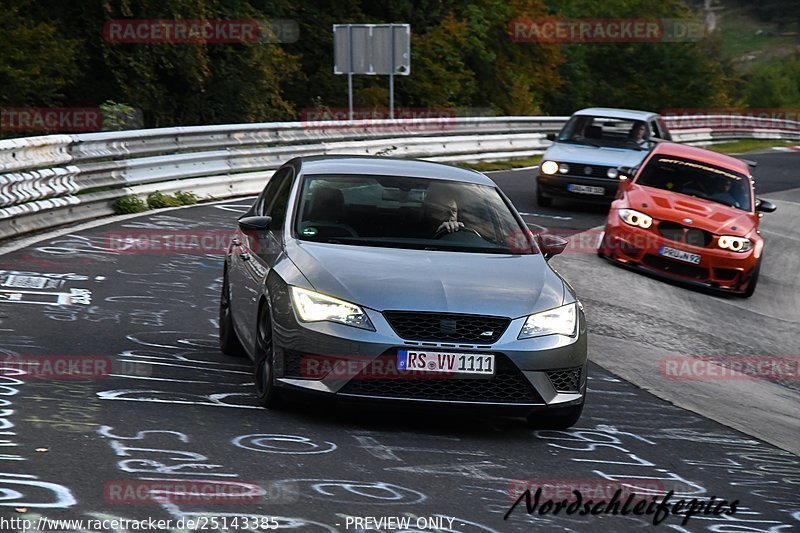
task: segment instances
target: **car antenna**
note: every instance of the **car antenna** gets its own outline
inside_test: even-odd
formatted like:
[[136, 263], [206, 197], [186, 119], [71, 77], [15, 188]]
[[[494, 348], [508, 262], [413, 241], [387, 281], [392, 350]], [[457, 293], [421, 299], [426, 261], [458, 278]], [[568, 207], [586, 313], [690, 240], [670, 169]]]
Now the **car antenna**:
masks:
[[753, 168], [757, 167], [758, 163], [756, 161], [742, 158], [740, 158], [740, 159], [751, 167]]

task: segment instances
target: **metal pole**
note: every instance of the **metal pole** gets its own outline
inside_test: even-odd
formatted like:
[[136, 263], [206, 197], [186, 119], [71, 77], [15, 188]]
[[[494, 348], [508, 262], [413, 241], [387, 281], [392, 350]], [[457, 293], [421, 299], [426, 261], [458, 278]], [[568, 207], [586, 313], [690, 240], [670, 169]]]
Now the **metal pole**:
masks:
[[391, 30], [390, 34], [391, 42], [391, 70], [389, 75], [390, 107], [390, 119], [394, 119], [394, 74], [396, 66], [395, 65], [395, 25], [390, 25]]
[[348, 120], [351, 121], [353, 120], [353, 95], [352, 76], [352, 72], [348, 74], [348, 105], [349, 109], [348, 116]]
[[352, 25], [348, 25], [348, 110], [349, 108], [348, 117], [348, 121], [353, 121], [353, 87], [352, 83], [353, 63], [353, 54], [352, 31]]

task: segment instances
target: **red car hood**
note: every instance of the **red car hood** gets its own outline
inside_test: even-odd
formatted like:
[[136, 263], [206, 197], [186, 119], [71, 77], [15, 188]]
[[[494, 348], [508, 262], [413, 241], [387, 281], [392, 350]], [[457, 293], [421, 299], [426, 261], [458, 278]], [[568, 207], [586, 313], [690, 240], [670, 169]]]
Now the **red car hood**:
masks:
[[[627, 203], [631, 208], [645, 213], [659, 220], [667, 220], [708, 231], [717, 234], [729, 234], [741, 236], [745, 236], [755, 229], [757, 222], [756, 215], [742, 210], [711, 201], [654, 188], [631, 184], [626, 192]], [[691, 223], [684, 222], [686, 218], [691, 219]]]

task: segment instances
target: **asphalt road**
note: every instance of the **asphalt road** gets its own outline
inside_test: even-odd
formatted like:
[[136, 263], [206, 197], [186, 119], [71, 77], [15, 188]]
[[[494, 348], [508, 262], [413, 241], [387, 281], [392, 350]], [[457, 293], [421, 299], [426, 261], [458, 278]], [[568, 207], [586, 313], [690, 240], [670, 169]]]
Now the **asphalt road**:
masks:
[[[681, 526], [682, 516], [669, 516], [659, 527], [675, 531], [789, 531], [800, 526], [800, 462], [796, 456], [659, 399], [595, 366], [590, 367], [589, 396], [581, 423], [571, 431], [533, 431], [515, 419], [391, 408], [369, 409], [309, 400], [277, 412], [255, 407], [248, 361], [223, 356], [215, 346], [222, 259], [219, 254], [134, 253], [109, 246], [110, 237], [140, 232], [191, 231], [226, 234], [248, 202], [230, 202], [155, 213], [50, 238], [0, 257], [0, 357], [56, 364], [67, 356], [80, 357], [96, 375], [91, 379], [47, 379], [9, 369], [0, 378], [0, 521], [0, 531], [23, 531], [16, 519], [24, 518], [50, 532], [39, 518], [96, 520], [113, 518], [177, 520], [207, 518], [206, 526], [227, 524], [230, 531], [285, 529], [297, 531], [448, 531], [470, 533], [493, 531], [632, 531], [652, 528], [653, 516], [526, 514], [523, 504], [504, 519], [521, 487], [582, 488], [600, 498], [620, 486], [637, 485], [660, 491], [675, 490], [674, 499], [739, 500], [734, 515], [700, 514]], [[492, 175], [532, 223], [580, 230], [603, 223], [603, 210], [560, 205], [543, 211], [533, 206], [532, 175], [523, 171]], [[194, 490], [225, 484], [229, 490], [208, 500], [194, 493], [172, 504], [137, 488], [180, 484]], [[791, 154], [762, 155], [765, 191], [784, 176]], [[353, 519], [410, 518], [410, 525], [399, 529]], [[251, 497], [232, 498], [233, 487], [246, 487]], [[86, 524], [61, 528], [68, 531], [95, 531]], [[649, 278], [630, 276], [633, 285]], [[426, 528], [438, 520], [444, 527]]]

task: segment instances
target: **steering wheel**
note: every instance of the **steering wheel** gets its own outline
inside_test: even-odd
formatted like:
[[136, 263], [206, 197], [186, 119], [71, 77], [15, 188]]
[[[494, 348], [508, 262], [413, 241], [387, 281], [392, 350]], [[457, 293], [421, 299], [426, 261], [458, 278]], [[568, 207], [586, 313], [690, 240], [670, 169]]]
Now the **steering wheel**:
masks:
[[485, 240], [481, 234], [476, 230], [469, 227], [461, 226], [457, 232], [448, 232], [446, 228], [442, 228], [437, 231], [432, 238], [435, 239], [439, 239], [448, 234], [452, 234], [460, 232], [470, 232]]

